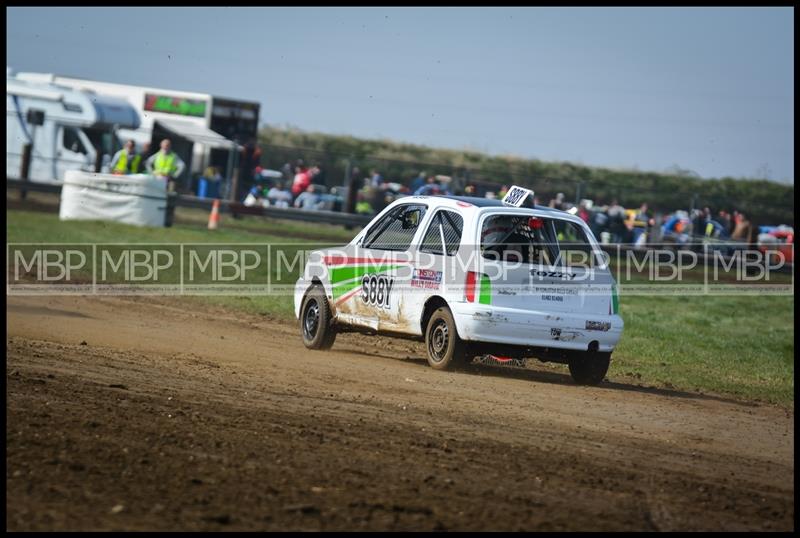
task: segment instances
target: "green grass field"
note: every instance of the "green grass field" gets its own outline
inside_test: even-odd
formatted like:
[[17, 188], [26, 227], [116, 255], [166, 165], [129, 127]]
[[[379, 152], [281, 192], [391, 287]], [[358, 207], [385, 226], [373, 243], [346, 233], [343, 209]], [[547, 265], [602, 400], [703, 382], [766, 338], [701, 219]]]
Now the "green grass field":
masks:
[[[707, 392], [792, 406], [794, 395], [794, 329], [793, 296], [625, 296], [623, 292], [620, 298], [620, 310], [625, 322], [625, 331], [615, 353], [609, 378], [622, 382], [630, 381], [685, 390]], [[297, 243], [297, 248], [313, 249], [321, 245], [344, 244], [358, 232], [338, 226], [307, 224], [248, 217], [235, 220], [224, 214], [220, 230], [209, 232], [205, 226], [207, 214], [199, 210], [179, 209], [176, 214], [176, 225], [167, 229], [142, 228], [106, 222], [60, 222], [57, 214], [7, 209], [7, 241], [14, 243], [62, 242], [199, 243]], [[187, 298], [275, 318], [292, 318], [292, 296], [244, 297], [222, 296]], [[286, 274], [282, 281], [292, 283], [297, 274]]]

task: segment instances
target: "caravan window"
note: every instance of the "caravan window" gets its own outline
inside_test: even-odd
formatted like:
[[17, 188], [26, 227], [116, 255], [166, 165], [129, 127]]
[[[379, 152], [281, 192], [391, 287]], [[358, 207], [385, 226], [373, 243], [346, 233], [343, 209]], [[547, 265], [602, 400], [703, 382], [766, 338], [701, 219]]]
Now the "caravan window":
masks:
[[82, 141], [77, 128], [73, 127], [62, 127], [63, 132], [62, 143], [63, 148], [70, 151], [78, 153], [87, 154], [88, 152]]

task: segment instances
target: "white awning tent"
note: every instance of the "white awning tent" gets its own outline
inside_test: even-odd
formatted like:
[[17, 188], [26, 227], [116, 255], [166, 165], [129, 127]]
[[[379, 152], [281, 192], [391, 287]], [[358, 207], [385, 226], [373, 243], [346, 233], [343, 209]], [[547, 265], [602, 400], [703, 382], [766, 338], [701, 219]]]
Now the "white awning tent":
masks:
[[188, 122], [179, 120], [167, 119], [157, 119], [156, 123], [168, 130], [195, 143], [204, 145], [213, 148], [233, 150], [240, 149], [241, 146], [210, 129], [203, 126]]

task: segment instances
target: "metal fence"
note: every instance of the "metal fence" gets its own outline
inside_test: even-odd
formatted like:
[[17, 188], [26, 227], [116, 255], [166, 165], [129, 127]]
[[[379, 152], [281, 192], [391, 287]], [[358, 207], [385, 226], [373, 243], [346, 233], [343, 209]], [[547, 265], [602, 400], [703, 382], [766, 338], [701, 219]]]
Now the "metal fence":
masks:
[[[293, 208], [263, 207], [248, 207], [241, 203], [224, 200], [220, 200], [220, 210], [235, 215], [254, 215], [271, 218], [358, 227], [366, 225], [373, 218], [370, 216], [328, 211], [310, 211]], [[201, 198], [189, 195], [177, 194], [172, 194], [167, 198], [168, 212], [176, 207], [196, 208], [210, 210], [215, 200], [208, 198]], [[62, 186], [58, 184], [41, 183], [21, 180], [14, 178], [7, 178], [7, 189], [17, 189], [24, 195], [27, 191], [60, 194]]]
[[[220, 210], [235, 215], [251, 215], [277, 219], [281, 219], [338, 225], [356, 228], [365, 226], [372, 220], [373, 216], [327, 211], [310, 211], [292, 208], [264, 207], [249, 207], [237, 202], [220, 200]], [[210, 211], [215, 200], [213, 199], [171, 193], [167, 199], [168, 222], [171, 222], [171, 213], [177, 207], [205, 209]], [[60, 194], [62, 185], [31, 182], [13, 178], [7, 178], [7, 189], [17, 189], [24, 195], [28, 191]], [[601, 247], [607, 254], [619, 256], [627, 252], [635, 253], [636, 258], [646, 255], [647, 250], [665, 246], [664, 244], [647, 245], [643, 248], [625, 244], [602, 244]], [[709, 243], [704, 241], [696, 253], [700, 264], [711, 265], [719, 262], [719, 256], [714, 254], [715, 246], [714, 242]], [[778, 272], [793, 272], [793, 263], [788, 263]], [[731, 258], [726, 255], [724, 259]]]

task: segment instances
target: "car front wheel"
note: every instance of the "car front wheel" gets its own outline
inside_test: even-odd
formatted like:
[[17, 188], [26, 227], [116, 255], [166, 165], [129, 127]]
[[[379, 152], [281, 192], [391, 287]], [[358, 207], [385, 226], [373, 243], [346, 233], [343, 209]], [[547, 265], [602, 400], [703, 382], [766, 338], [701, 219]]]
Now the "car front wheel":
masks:
[[300, 317], [301, 331], [304, 345], [310, 349], [324, 350], [332, 347], [336, 337], [336, 331], [333, 325], [331, 310], [323, 288], [319, 285], [315, 285], [309, 290], [304, 298]]

